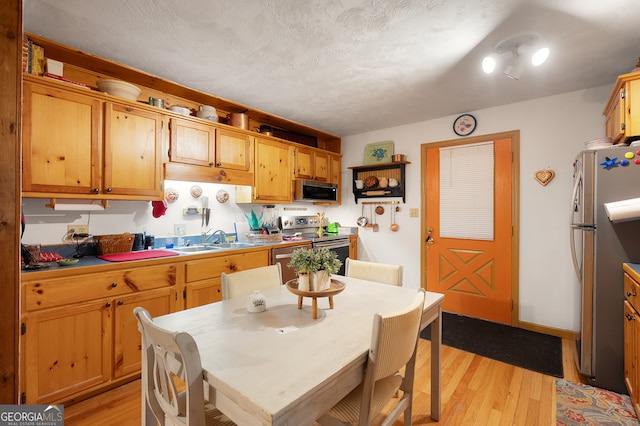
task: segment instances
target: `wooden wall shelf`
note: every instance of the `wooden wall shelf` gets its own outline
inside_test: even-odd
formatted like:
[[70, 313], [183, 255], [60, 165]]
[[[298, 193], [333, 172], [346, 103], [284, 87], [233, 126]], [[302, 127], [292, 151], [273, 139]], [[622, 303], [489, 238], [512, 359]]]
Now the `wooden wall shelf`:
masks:
[[[359, 198], [397, 197], [401, 197], [404, 204], [405, 200], [405, 166], [411, 162], [405, 162], [384, 163], [386, 164], [359, 166], [352, 166], [348, 168], [352, 170], [353, 175], [352, 184], [354, 196], [357, 205]], [[398, 186], [394, 187], [388, 186], [384, 188], [376, 187], [371, 188], [357, 189], [355, 186], [355, 180], [364, 180], [369, 176], [392, 178], [398, 180]]]

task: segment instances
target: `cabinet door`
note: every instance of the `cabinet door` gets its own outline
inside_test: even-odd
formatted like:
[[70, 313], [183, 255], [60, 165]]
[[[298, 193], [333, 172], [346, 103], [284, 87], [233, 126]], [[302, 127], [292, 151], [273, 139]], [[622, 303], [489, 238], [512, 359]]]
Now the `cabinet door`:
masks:
[[295, 149], [295, 177], [298, 179], [314, 179], [314, 154], [313, 150], [299, 147]]
[[341, 157], [334, 155], [329, 155], [330, 169], [330, 183], [341, 184]]
[[222, 299], [221, 286], [221, 281], [219, 277], [190, 283], [186, 285], [186, 309], [195, 307], [223, 300]]
[[148, 310], [152, 317], [163, 315], [175, 311], [176, 301], [176, 291], [172, 288], [163, 288], [134, 295], [126, 296], [115, 299], [114, 330], [114, 348], [113, 375], [115, 378], [141, 372], [141, 338], [133, 311], [135, 307], [140, 306]]
[[249, 171], [251, 162], [250, 137], [244, 133], [226, 129], [216, 129], [215, 160], [215, 166], [219, 168], [224, 168], [245, 171]]
[[215, 142], [215, 130], [212, 126], [188, 121], [177, 118], [171, 118], [170, 123], [170, 161], [209, 167], [214, 165], [213, 158], [213, 149]]
[[24, 317], [26, 332], [24, 336], [24, 350], [23, 359], [25, 371], [25, 382], [22, 390], [26, 393], [26, 404], [47, 404], [59, 401], [75, 393], [106, 382], [111, 378], [111, 347], [112, 331], [111, 318], [112, 310], [110, 301], [102, 300], [75, 306], [56, 308], [29, 314]]
[[81, 194], [90, 194], [99, 187], [100, 177], [99, 134], [101, 111], [101, 103], [98, 99], [42, 85], [24, 82], [23, 122], [23, 192], [34, 192]]
[[280, 142], [256, 138], [255, 147], [255, 159], [256, 164], [254, 173], [255, 187], [255, 200], [260, 202], [265, 201], [288, 203], [292, 202], [291, 150], [290, 145]]
[[105, 117], [105, 141], [104, 152], [103, 193], [117, 195], [125, 195], [162, 198], [162, 140], [161, 136], [162, 116], [158, 113], [139, 108], [107, 102]]
[[625, 383], [631, 397], [632, 401], [637, 401], [638, 397], [637, 393], [638, 377], [638, 370], [637, 365], [639, 352], [636, 345], [640, 343], [638, 339], [638, 333], [640, 329], [638, 326], [638, 316], [633, 308], [627, 300], [624, 303], [624, 367]]
[[329, 164], [329, 157], [328, 153], [324, 152], [315, 152], [314, 159], [314, 179], [320, 181], [324, 182], [328, 182], [330, 177]]
[[624, 112], [625, 116], [625, 137], [636, 136], [640, 134], [640, 79], [630, 81], [626, 84], [627, 88], [627, 92], [625, 98], [625, 108]]

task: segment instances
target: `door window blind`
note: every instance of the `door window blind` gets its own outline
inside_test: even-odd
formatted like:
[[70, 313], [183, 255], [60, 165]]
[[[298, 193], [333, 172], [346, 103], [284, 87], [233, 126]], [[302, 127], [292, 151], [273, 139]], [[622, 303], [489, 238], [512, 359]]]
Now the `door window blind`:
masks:
[[494, 240], [494, 145], [492, 141], [475, 144], [440, 148], [440, 237], [447, 238], [482, 240]]

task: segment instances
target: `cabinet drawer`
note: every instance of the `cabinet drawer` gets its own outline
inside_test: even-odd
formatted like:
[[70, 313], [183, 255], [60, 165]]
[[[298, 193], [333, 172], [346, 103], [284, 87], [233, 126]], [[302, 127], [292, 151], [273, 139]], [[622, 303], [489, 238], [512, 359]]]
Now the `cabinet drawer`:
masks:
[[28, 282], [24, 285], [24, 310], [31, 311], [96, 299], [114, 297], [162, 287], [175, 286], [176, 282], [176, 265], [165, 265], [102, 273], [80, 275], [71, 277]]
[[629, 275], [625, 273], [624, 276], [624, 291], [625, 297], [634, 308], [636, 311], [640, 311], [640, 285]]
[[243, 270], [269, 265], [269, 251], [260, 251], [258, 252], [241, 253], [224, 256], [218, 256], [205, 259], [190, 261], [186, 263], [186, 282], [191, 282], [220, 277], [222, 272], [231, 273]]

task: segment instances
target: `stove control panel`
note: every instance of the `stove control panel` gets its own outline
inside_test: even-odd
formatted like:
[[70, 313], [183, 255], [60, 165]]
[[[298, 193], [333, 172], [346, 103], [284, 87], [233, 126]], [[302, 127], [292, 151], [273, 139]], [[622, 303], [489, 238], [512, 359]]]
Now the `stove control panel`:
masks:
[[320, 226], [320, 220], [315, 216], [283, 216], [280, 218], [281, 226], [281, 230], [296, 230], [312, 228], [316, 228]]

